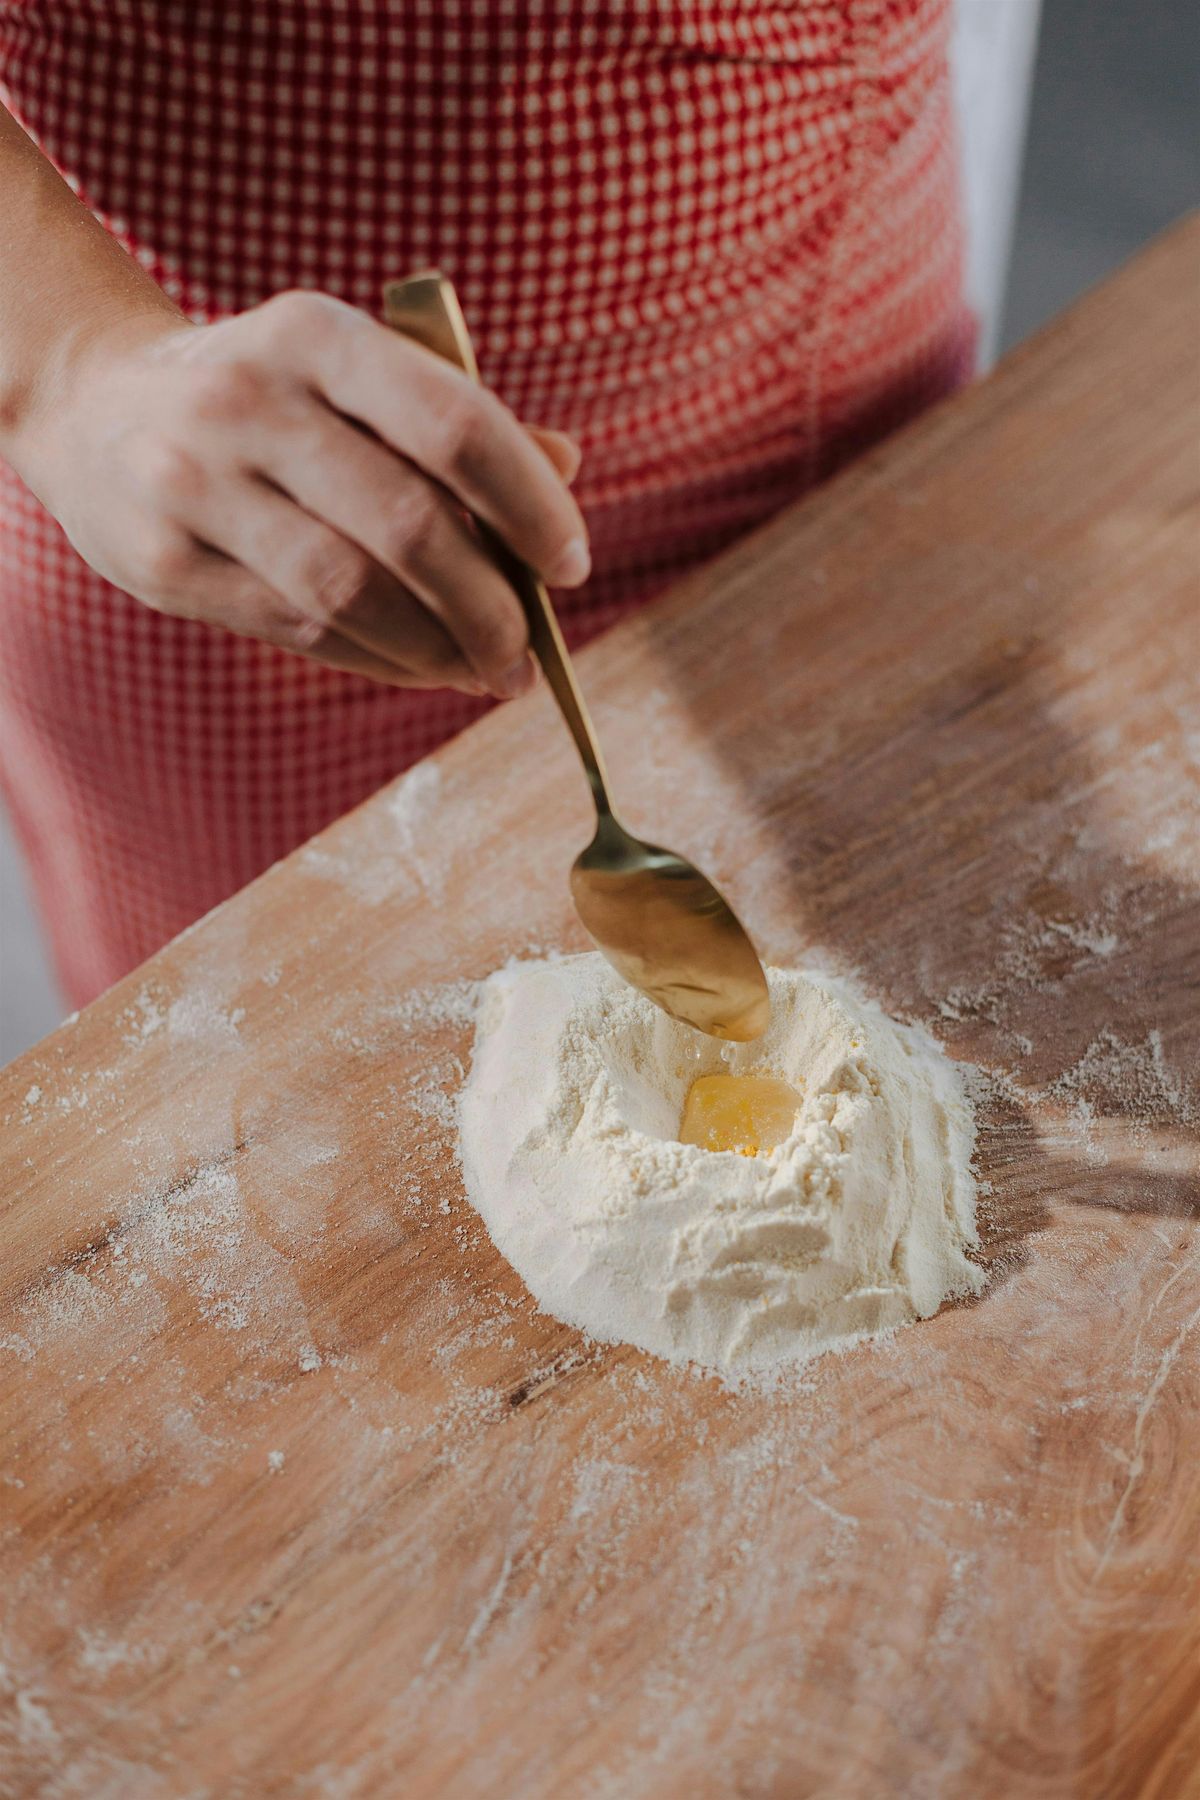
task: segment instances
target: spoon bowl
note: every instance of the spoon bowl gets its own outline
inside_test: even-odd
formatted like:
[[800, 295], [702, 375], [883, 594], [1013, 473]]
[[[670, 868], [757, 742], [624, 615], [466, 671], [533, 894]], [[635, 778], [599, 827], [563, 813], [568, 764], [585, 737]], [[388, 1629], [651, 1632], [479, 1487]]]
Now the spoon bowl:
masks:
[[670, 1016], [717, 1038], [747, 1042], [761, 1035], [769, 1022], [770, 1004], [764, 972], [749, 937], [719, 890], [692, 863], [668, 850], [642, 842], [623, 827], [611, 812], [600, 813], [597, 834], [572, 866], [571, 890], [579, 918], [599, 949], [622, 976]]
[[[529, 626], [530, 642], [585, 767], [597, 813], [597, 833], [572, 867], [571, 888], [578, 915], [593, 941], [618, 972], [670, 1016], [711, 1036], [748, 1042], [763, 1034], [770, 1020], [770, 1002], [765, 974], [749, 936], [717, 888], [685, 858], [635, 838], [617, 819], [611, 807], [600, 750], [549, 595], [540, 580], [487, 525], [474, 521], [479, 536], [519, 597]], [[480, 379], [470, 338], [453, 285], [436, 271], [384, 286], [384, 315], [388, 324]]]

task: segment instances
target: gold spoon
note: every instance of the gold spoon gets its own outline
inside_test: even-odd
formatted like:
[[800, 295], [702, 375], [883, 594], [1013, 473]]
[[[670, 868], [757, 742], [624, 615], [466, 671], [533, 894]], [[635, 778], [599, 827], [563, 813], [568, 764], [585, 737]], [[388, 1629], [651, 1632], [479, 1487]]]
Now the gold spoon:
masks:
[[[572, 866], [571, 888], [578, 915], [598, 948], [623, 977], [674, 1018], [718, 1038], [747, 1042], [761, 1035], [769, 1022], [770, 1004], [764, 971], [747, 933], [716, 887], [686, 859], [639, 840], [622, 826], [610, 805], [601, 754], [547, 590], [491, 529], [476, 520], [481, 539], [519, 597], [528, 622], [530, 642], [578, 750], [590, 784], [598, 818], [596, 834]], [[387, 323], [480, 380], [471, 342], [453, 284], [438, 272], [427, 272], [384, 286], [384, 315]]]

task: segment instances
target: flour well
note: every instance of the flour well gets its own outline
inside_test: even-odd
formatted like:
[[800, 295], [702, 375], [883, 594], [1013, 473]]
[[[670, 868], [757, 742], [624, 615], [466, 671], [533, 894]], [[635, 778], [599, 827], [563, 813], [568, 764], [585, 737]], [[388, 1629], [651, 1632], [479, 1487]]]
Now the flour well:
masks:
[[[503, 969], [484, 984], [472, 1071], [461, 1102], [461, 1146], [468, 1193], [497, 1243], [545, 1310], [602, 1341], [627, 1341], [664, 1357], [738, 1375], [792, 1363], [932, 1314], [948, 1295], [978, 1291], [984, 1278], [965, 1253], [974, 1243], [973, 1116], [957, 1071], [928, 1035], [897, 1023], [830, 977], [771, 970], [772, 1019], [767, 1035], [754, 1045], [719, 1044], [667, 1019], [618, 978], [597, 954]], [[748, 1157], [681, 1144], [677, 1137], [685, 1095], [698, 1074], [769, 1071], [798, 1087], [803, 1101], [790, 1137], [767, 1154]]]

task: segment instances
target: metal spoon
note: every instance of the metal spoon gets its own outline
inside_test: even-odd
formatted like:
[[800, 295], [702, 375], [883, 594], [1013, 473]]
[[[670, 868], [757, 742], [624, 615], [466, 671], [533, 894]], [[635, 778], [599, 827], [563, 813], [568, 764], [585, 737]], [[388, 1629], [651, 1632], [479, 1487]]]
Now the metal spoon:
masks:
[[[621, 825], [609, 801], [601, 753], [545, 586], [486, 525], [476, 521], [482, 540], [519, 597], [527, 618], [531, 644], [580, 754], [590, 784], [598, 819], [595, 837], [572, 866], [571, 888], [578, 915], [598, 948], [623, 977], [672, 1017], [718, 1038], [747, 1042], [761, 1035], [769, 1022], [770, 1004], [764, 971], [747, 933], [716, 887], [686, 859], [640, 840]], [[435, 271], [384, 286], [384, 315], [387, 323], [463, 369], [475, 381], [480, 375], [454, 285]]]

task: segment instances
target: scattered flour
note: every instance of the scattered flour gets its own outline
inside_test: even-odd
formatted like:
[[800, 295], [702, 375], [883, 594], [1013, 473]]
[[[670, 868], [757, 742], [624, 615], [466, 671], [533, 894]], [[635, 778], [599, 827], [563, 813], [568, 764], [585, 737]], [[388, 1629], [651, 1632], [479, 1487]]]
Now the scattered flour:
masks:
[[245, 1008], [226, 1010], [202, 990], [189, 990], [171, 1004], [165, 1017], [170, 1037], [233, 1045], [240, 1042], [239, 1028], [245, 1017]]
[[420, 762], [401, 777], [383, 798], [379, 822], [386, 827], [372, 842], [370, 857], [364, 857], [357, 845], [353, 854], [346, 857], [325, 845], [313, 842], [301, 849], [300, 859], [310, 872], [341, 885], [372, 907], [387, 902], [399, 892], [419, 891], [436, 904], [442, 897], [445, 880], [444, 860], [439, 853], [441, 841], [437, 829], [443, 775], [435, 762]]
[[1065, 938], [1072, 946], [1089, 952], [1093, 955], [1103, 958], [1111, 957], [1121, 945], [1115, 933], [1077, 925], [1069, 921], [1050, 918], [1047, 922], [1047, 932]]
[[141, 1043], [165, 1029], [174, 1041], [189, 1040], [211, 1044], [213, 1048], [240, 1046], [239, 1028], [245, 1017], [245, 1008], [224, 1009], [214, 996], [200, 987], [189, 989], [165, 1007], [147, 986], [143, 986], [134, 998], [133, 1004], [119, 1016], [123, 1026], [122, 1041], [128, 1047], [136, 1049]]
[[394, 850], [407, 860], [422, 857], [431, 816], [440, 796], [441, 772], [435, 762], [422, 761], [412, 767], [387, 795], [383, 803], [395, 826]]
[[124, 1010], [120, 1016], [120, 1022], [125, 1028], [122, 1034], [122, 1041], [127, 1047], [135, 1047], [164, 1027], [166, 1020], [166, 1013], [147, 986], [143, 986], [135, 996], [132, 1006]]
[[[507, 967], [483, 986], [473, 1068], [461, 1102], [461, 1144], [468, 1193], [494, 1238], [545, 1310], [602, 1341], [633, 1343], [676, 1362], [692, 1362], [735, 1376], [792, 1363], [932, 1314], [948, 1295], [980, 1290], [984, 1276], [965, 1252], [975, 1245], [974, 1122], [960, 1076], [928, 1035], [898, 1023], [827, 976], [771, 971], [773, 1023], [754, 1045], [721, 1045], [665, 1018], [592, 954]], [[684, 1097], [695, 1076], [720, 1070], [777, 1072], [802, 1091], [803, 1101], [791, 1137], [769, 1154], [748, 1158], [680, 1144], [677, 1133]]]
[[76, 1632], [81, 1646], [75, 1658], [80, 1668], [103, 1679], [115, 1670], [143, 1664], [148, 1660], [144, 1646], [132, 1646], [122, 1639], [115, 1639], [99, 1628], [80, 1626]]

